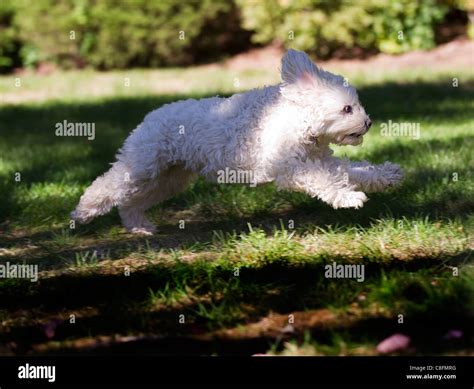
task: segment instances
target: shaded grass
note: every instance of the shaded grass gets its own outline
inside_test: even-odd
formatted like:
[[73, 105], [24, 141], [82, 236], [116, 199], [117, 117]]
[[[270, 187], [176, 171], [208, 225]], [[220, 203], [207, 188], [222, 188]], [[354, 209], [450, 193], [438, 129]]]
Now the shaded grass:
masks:
[[[453, 326], [464, 331], [468, 345], [472, 343], [473, 300], [472, 265], [455, 278], [448, 264], [430, 266], [425, 263], [418, 270], [402, 265], [395, 269], [368, 266], [366, 282], [362, 283], [351, 280], [325, 280], [323, 267], [316, 263], [296, 267], [285, 262], [268, 264], [260, 268], [241, 269], [238, 277], [228, 263], [197, 260], [189, 263], [179, 261], [172, 265], [154, 265], [133, 274], [127, 281], [124, 291], [124, 274], [110, 275], [88, 274], [51, 277], [36, 284], [25, 282], [7, 285], [3, 283], [0, 293], [6, 312], [19, 306], [30, 311], [22, 316], [27, 324], [17, 320], [5, 325], [7, 332], [2, 335], [3, 340], [14, 338], [25, 347], [45, 340], [40, 327], [51, 314], [62, 317], [63, 324], [55, 340], [112, 334], [152, 332], [168, 336], [187, 336], [254, 321], [272, 311], [290, 314], [297, 312], [326, 307], [343, 314], [357, 308], [360, 321], [378, 318], [391, 325], [370, 329], [371, 343], [389, 329], [406, 331], [424, 345], [438, 342], [426, 336], [426, 325], [430, 326], [430, 332], [440, 338]], [[315, 331], [315, 338], [327, 339], [327, 332], [317, 326], [306, 330]], [[78, 316], [74, 326], [68, 324], [66, 318], [72, 313]], [[398, 326], [396, 317], [402, 313], [408, 325]], [[86, 310], [92, 304], [98, 311], [91, 315]], [[353, 338], [363, 338], [364, 334], [355, 331]], [[185, 316], [185, 322], [178, 325], [181, 314]], [[344, 328], [348, 325], [342, 320], [340, 325]], [[62, 307], [61, 313], [56, 311], [58, 306]], [[71, 289], [77, 293], [68, 294]]]

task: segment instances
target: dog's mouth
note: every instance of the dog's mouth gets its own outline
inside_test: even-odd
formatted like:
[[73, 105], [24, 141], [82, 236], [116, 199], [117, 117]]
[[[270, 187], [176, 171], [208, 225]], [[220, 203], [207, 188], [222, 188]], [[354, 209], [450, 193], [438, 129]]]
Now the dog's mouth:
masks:
[[344, 144], [353, 145], [359, 145], [363, 140], [363, 136], [367, 133], [368, 129], [369, 128], [365, 127], [363, 128], [357, 129], [357, 130], [346, 135], [341, 139], [341, 144], [346, 145]]
[[355, 133], [351, 133], [347, 135], [347, 137], [351, 137], [358, 138], [362, 136], [363, 134], [364, 133], [360, 133], [354, 132]]
[[362, 144], [364, 132], [354, 132], [346, 135], [341, 139], [340, 144], [343, 145], [359, 145], [361, 142]]

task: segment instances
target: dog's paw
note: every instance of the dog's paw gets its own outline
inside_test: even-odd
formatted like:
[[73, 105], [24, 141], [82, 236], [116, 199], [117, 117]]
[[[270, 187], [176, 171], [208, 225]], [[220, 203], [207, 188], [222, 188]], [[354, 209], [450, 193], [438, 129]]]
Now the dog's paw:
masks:
[[380, 166], [380, 174], [383, 180], [386, 187], [393, 187], [398, 186], [401, 182], [403, 178], [403, 172], [400, 166], [396, 164], [393, 164], [389, 162], [385, 162], [384, 164]]
[[333, 208], [353, 208], [357, 209], [362, 207], [363, 205], [368, 199], [364, 192], [357, 191], [347, 191], [339, 194], [333, 204]]
[[132, 233], [135, 234], [146, 235], [150, 236], [154, 234], [156, 231], [156, 227], [150, 222], [146, 219], [144, 218], [139, 222], [141, 223], [131, 226], [126, 226], [127, 230]]
[[149, 236], [153, 235], [156, 230], [157, 229], [153, 226], [151, 227], [135, 227], [129, 230], [131, 233], [136, 234]]

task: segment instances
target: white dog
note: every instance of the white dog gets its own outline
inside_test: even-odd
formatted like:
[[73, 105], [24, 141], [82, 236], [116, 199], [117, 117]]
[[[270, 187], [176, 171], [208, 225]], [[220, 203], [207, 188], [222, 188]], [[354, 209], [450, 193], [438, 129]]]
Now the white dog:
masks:
[[150, 234], [156, 229], [145, 217], [145, 211], [150, 207], [184, 190], [198, 174], [215, 181], [218, 174], [226, 170], [251, 172], [254, 183], [259, 184], [274, 181], [279, 189], [302, 191], [327, 203], [336, 208], [360, 208], [367, 199], [363, 191], [378, 191], [401, 182], [402, 174], [399, 166], [388, 163], [372, 167], [368, 162], [351, 162], [333, 157], [329, 144], [348, 145], [359, 145], [372, 123], [359, 101], [355, 89], [346, 83], [343, 78], [318, 68], [305, 53], [290, 49], [282, 60], [281, 76], [283, 83], [233, 95], [228, 98], [215, 97], [198, 100], [190, 99], [169, 104], [151, 112], [126, 140], [110, 170], [95, 180], [82, 196], [72, 218], [85, 224], [95, 217], [109, 212], [113, 206], [117, 206], [124, 226], [132, 232]]

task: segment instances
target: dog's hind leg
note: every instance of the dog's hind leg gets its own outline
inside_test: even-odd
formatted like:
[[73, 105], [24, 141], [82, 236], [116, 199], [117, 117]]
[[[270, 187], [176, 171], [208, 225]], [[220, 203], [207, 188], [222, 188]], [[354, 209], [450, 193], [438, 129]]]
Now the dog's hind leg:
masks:
[[139, 233], [151, 235], [155, 232], [155, 226], [145, 217], [145, 211], [154, 204], [159, 201], [159, 192], [158, 181], [151, 181], [141, 186], [139, 192], [131, 196], [123, 203], [118, 205], [119, 214], [121, 218], [123, 226], [129, 231], [135, 233]]
[[156, 179], [140, 186], [140, 190], [128, 197], [123, 203], [119, 204], [119, 211], [124, 227], [131, 232], [150, 235], [154, 233], [156, 227], [146, 218], [145, 211], [154, 205], [165, 200], [186, 189], [190, 182], [196, 176], [195, 173], [188, 171], [179, 166], [173, 166], [159, 175]]

